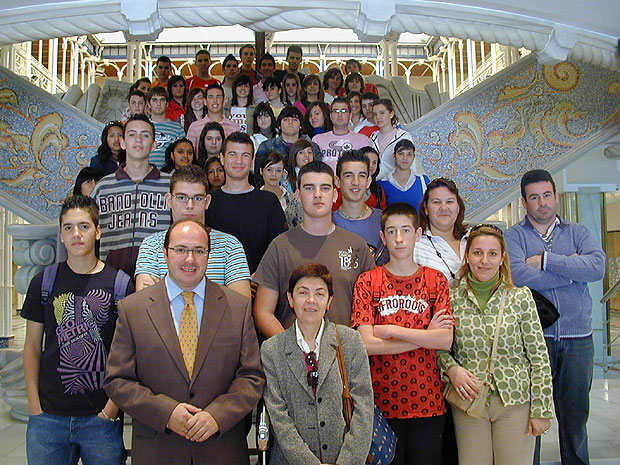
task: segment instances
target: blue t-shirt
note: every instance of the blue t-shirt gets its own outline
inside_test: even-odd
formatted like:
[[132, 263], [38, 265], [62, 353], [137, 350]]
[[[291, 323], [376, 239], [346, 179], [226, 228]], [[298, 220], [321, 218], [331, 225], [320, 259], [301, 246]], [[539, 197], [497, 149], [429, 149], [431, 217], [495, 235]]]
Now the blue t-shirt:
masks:
[[362, 220], [353, 220], [343, 217], [338, 210], [334, 211], [332, 215], [334, 223], [341, 228], [354, 233], [362, 237], [368, 245], [371, 253], [378, 264], [385, 264], [389, 259], [389, 255], [387, 250], [384, 246], [379, 233], [381, 230], [381, 218], [382, 210], [373, 208], [370, 216]]
[[387, 179], [380, 181], [379, 182], [384, 191], [386, 199], [386, 205], [390, 205], [399, 202], [404, 202], [412, 205], [419, 213], [419, 210], [424, 193], [429, 182], [429, 178], [426, 176], [416, 176], [415, 182], [407, 190], [403, 190], [402, 187], [395, 185]]

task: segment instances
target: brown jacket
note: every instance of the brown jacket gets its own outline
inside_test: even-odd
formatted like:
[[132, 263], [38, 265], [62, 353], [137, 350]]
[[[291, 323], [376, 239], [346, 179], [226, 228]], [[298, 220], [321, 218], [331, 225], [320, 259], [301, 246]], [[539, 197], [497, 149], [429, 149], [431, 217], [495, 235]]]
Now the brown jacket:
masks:
[[[194, 372], [191, 381], [185, 368], [170, 308], [164, 279], [157, 283], [120, 301], [118, 305], [119, 317], [107, 365], [104, 387], [110, 398], [133, 418], [132, 461], [133, 465], [190, 465], [248, 464], [249, 460], [243, 419], [257, 403], [263, 391], [264, 377], [260, 363], [259, 352], [249, 299], [207, 280], [203, 315]], [[179, 402], [186, 402], [208, 411], [219, 425], [219, 432], [203, 443], [191, 442], [169, 430], [166, 426], [171, 413]]]

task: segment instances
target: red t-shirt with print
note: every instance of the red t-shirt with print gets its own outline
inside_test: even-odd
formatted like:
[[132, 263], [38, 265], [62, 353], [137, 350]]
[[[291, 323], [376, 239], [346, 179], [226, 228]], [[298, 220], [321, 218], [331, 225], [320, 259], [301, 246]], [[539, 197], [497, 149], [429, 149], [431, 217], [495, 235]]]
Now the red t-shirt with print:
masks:
[[[396, 276], [382, 266], [361, 274], [354, 287], [351, 326], [391, 324], [414, 329], [427, 329], [433, 314], [443, 309], [450, 311], [449, 296], [449, 284], [442, 272], [422, 266], [412, 276]], [[386, 418], [419, 418], [443, 415], [445, 411], [440, 374], [434, 349], [419, 348], [415, 350], [398, 354], [378, 355], [370, 356], [370, 367], [376, 404]], [[436, 293], [436, 301], [432, 307], [429, 302], [431, 292]], [[380, 298], [378, 303], [373, 302], [373, 293]], [[435, 281], [435, 288], [427, 282], [432, 279]]]

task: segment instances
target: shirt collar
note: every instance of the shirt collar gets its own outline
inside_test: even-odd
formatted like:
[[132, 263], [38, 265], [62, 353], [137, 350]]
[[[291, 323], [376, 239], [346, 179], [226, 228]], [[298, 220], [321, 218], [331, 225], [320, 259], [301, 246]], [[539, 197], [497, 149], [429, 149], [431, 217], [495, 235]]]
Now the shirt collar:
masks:
[[[311, 352], [310, 348], [305, 340], [301, 331], [298, 325], [297, 321], [295, 321], [294, 324], [295, 325], [296, 341], [298, 345], [305, 354]], [[316, 355], [317, 361], [319, 358], [320, 344], [325, 326], [325, 319], [323, 319], [319, 330], [317, 334], [315, 345], [316, 347], [314, 351]]]
[[[166, 288], [168, 296], [170, 302], [177, 298], [183, 292], [186, 290], [181, 289], [171, 278], [169, 274], [166, 274], [165, 280]], [[206, 278], [204, 277], [191, 291], [198, 295], [203, 301], [205, 300], [206, 284]]]

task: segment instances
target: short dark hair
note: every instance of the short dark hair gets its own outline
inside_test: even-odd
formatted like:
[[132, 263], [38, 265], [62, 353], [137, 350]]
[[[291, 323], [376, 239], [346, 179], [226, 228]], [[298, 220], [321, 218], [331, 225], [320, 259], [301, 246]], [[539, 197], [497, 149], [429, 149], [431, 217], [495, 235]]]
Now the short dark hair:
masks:
[[205, 188], [205, 192], [208, 193], [209, 189], [208, 182], [208, 178], [205, 172], [197, 165], [187, 165], [175, 170], [170, 179], [170, 193], [174, 193], [174, 188], [177, 183], [182, 182], [193, 184], [202, 184]]
[[360, 62], [358, 60], [354, 59], [348, 59], [345, 63], [345, 71], [349, 66], [354, 64], [358, 66], [361, 71], [361, 69], [362, 67]]
[[406, 216], [412, 220], [413, 227], [417, 229], [419, 226], [418, 219], [418, 215], [416, 209], [411, 205], [407, 203], [403, 202], [397, 202], [387, 206], [387, 207], [383, 212], [381, 216], [381, 225], [382, 231], [385, 231], [385, 226], [388, 219], [392, 216], [397, 215], [401, 215]]
[[344, 163], [351, 162], [361, 162], [365, 164], [367, 169], [368, 174], [370, 170], [370, 161], [368, 157], [359, 150], [346, 150], [348, 151], [343, 151], [341, 155], [338, 160], [336, 168], [336, 176], [340, 177]]
[[372, 100], [374, 105], [376, 103], [379, 101], [379, 97], [376, 93], [372, 92], [363, 92], [361, 95], [360, 101], [367, 100]]
[[165, 98], [168, 103], [170, 99], [168, 91], [162, 86], [156, 86], [152, 88], [148, 91], [147, 98], [147, 102], [150, 102], [151, 98], [155, 96], [164, 96]]
[[256, 50], [254, 45], [249, 43], [241, 46], [239, 50], [239, 56], [241, 56], [243, 52], [243, 50], [247, 48], [252, 48], [250, 49]]
[[61, 207], [59, 218], [59, 223], [62, 228], [62, 221], [63, 217], [69, 210], [76, 209], [85, 210], [89, 215], [95, 227], [99, 226], [99, 210], [96, 201], [90, 197], [79, 194], [77, 195], [69, 195], [64, 201]]
[[317, 263], [307, 263], [297, 267], [292, 273], [289, 280], [288, 288], [288, 292], [292, 294], [297, 283], [297, 282], [303, 278], [318, 278], [324, 281], [327, 287], [329, 297], [334, 296], [333, 281], [331, 274], [325, 265]]
[[167, 250], [170, 242], [170, 238], [171, 234], [176, 227], [181, 224], [188, 222], [193, 223], [199, 226], [203, 230], [204, 230], [207, 236], [207, 249], [210, 250], [210, 231], [208, 227], [198, 221], [191, 219], [183, 219], [174, 222], [165, 233], [163, 248]]
[[394, 153], [396, 153], [403, 149], [407, 149], [411, 150], [415, 153], [415, 147], [412, 141], [411, 141], [407, 139], [400, 139], [396, 144], [394, 148]]
[[292, 45], [288, 47], [287, 52], [287, 57], [289, 56], [291, 52], [301, 54], [303, 57], [303, 52], [301, 47], [298, 45]]
[[276, 126], [279, 129], [281, 129], [281, 124], [284, 118], [288, 118], [292, 117], [298, 119], [300, 123], [300, 134], [302, 131], [302, 127], [304, 118], [301, 112], [297, 107], [293, 106], [285, 106], [281, 111], [277, 119]]
[[329, 174], [331, 177], [333, 187], [334, 183], [334, 174], [332, 168], [324, 162], [315, 160], [305, 165], [300, 169], [297, 180], [297, 188], [301, 187], [301, 181], [304, 174], [310, 173]]
[[130, 101], [132, 96], [137, 96], [143, 99], [145, 102], [146, 104], [146, 96], [142, 91], [138, 90], [132, 90], [128, 95], [127, 101], [129, 102]]
[[140, 113], [141, 114], [137, 114], [130, 116], [123, 126], [123, 138], [125, 138], [126, 133], [129, 123], [136, 121], [141, 121], [147, 123], [151, 128], [153, 139], [155, 138], [155, 127], [153, 123], [149, 118], [149, 117], [144, 114]]
[[76, 179], [73, 191], [73, 195], [81, 195], [81, 183], [93, 180], [97, 182], [104, 176], [100, 171], [95, 168], [89, 166], [81, 169], [76, 177]]
[[209, 60], [211, 60], [211, 56], [210, 52], [206, 49], [199, 49], [195, 54], [195, 59], [201, 54], [205, 54], [209, 56]]
[[350, 104], [348, 100], [344, 97], [337, 97], [332, 101], [330, 109], [331, 108], [332, 110], [335, 103], [336, 105], [337, 103], [346, 105], [350, 112]]
[[144, 77], [139, 79], [131, 86], [129, 91], [131, 92], [138, 89], [139, 85], [141, 82], [145, 82], [148, 83], [149, 89], [151, 85], [152, 84], [150, 79], [146, 77]]
[[281, 154], [273, 150], [272, 150], [266, 154], [262, 159], [260, 163], [260, 169], [263, 170], [269, 166], [273, 164], [276, 164], [280, 162], [284, 163], [284, 160]]
[[273, 77], [268, 77], [270, 78], [265, 79], [262, 86], [264, 91], [275, 85], [275, 86], [281, 90], [282, 90], [282, 83], [277, 78]]
[[222, 69], [225, 67], [227, 62], [230, 61], [234, 61], [238, 66], [238, 61], [236, 57], [232, 54], [229, 54], [223, 59], [222, 64]]
[[254, 154], [254, 145], [252, 140], [250, 136], [246, 133], [241, 132], [237, 131], [230, 134], [224, 141], [222, 147], [222, 154], [225, 155], [227, 146], [230, 143], [238, 143], [242, 144], [247, 145], [251, 148], [250, 150], [253, 156]]
[[258, 63], [259, 69], [265, 59], [266, 60], [271, 60], [275, 67], [275, 58], [269, 53], [265, 53], [260, 59]]
[[163, 56], [158, 57], [156, 61], [156, 65], [161, 62], [171, 64], [171, 59], [167, 56], [163, 55]]
[[224, 97], [225, 97], [225, 92], [222, 86], [217, 82], [209, 85], [205, 90], [205, 98], [206, 96], [208, 91], [214, 89], [219, 89]]
[[253, 133], [258, 134], [262, 132], [258, 124], [258, 117], [265, 114], [268, 115], [271, 121], [271, 134], [274, 134], [277, 122], [274, 112], [268, 102], [262, 102], [257, 104], [254, 110], [253, 117]]
[[525, 187], [530, 184], [534, 183], [543, 182], [550, 182], [552, 185], [554, 195], [556, 192], [556, 188], [555, 183], [552, 177], [548, 171], [541, 169], [534, 169], [536, 170], [531, 170], [525, 173], [522, 177], [520, 185], [521, 193], [523, 199], [526, 199]]

